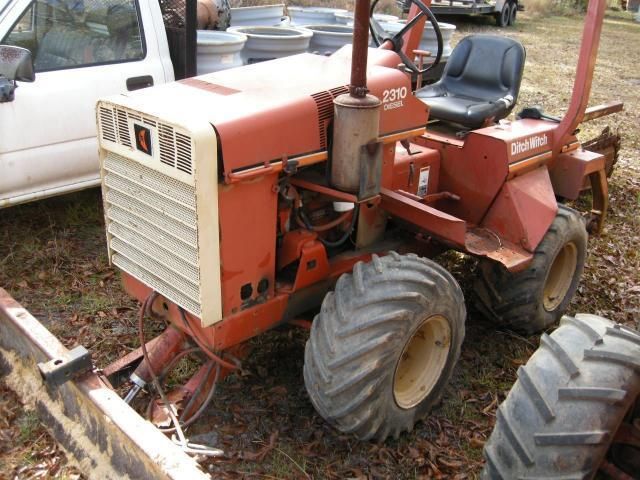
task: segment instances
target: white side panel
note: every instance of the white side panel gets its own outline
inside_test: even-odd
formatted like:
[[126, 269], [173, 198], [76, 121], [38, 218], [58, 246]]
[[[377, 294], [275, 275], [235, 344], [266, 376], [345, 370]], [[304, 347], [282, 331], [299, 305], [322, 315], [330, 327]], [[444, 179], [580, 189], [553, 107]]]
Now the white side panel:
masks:
[[4, 207], [97, 185], [99, 181], [97, 150], [97, 142], [95, 138], [89, 138], [70, 142], [66, 142], [30, 149], [28, 155], [23, 151], [12, 152], [0, 155], [0, 207]]
[[218, 173], [217, 140], [215, 132], [211, 126], [207, 124], [210, 132], [207, 136], [206, 130], [192, 131], [194, 135], [194, 156], [196, 167], [196, 181], [198, 238], [202, 313], [202, 326], [209, 326], [222, 320], [222, 304], [219, 219], [218, 198]]

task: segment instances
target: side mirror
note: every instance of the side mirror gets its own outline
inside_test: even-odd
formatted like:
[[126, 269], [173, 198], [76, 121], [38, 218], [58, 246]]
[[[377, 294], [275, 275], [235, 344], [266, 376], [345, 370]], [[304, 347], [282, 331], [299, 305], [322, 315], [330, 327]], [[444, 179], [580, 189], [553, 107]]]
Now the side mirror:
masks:
[[0, 45], [0, 103], [5, 102], [9, 102], [13, 100], [16, 86], [15, 81], [33, 82], [35, 79], [35, 75], [31, 53], [28, 49], [14, 46]]
[[30, 50], [23, 48], [14, 46], [0, 45], [0, 76], [4, 76], [10, 80], [17, 81], [32, 82], [35, 80], [35, 76], [31, 54]]

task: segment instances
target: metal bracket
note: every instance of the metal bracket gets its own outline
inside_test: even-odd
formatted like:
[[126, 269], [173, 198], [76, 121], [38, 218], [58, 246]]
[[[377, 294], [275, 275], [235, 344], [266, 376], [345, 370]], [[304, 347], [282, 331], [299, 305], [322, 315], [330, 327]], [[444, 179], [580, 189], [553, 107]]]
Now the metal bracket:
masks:
[[60, 386], [69, 380], [89, 371], [93, 368], [90, 352], [84, 346], [78, 346], [71, 350], [63, 357], [51, 359], [47, 362], [38, 363], [38, 367], [41, 375], [46, 384], [52, 387]]
[[14, 93], [17, 86], [14, 82], [1, 75], [0, 76], [0, 103], [10, 102], [14, 100]]
[[361, 147], [360, 152], [360, 180], [358, 198], [359, 201], [368, 199], [374, 197], [380, 193], [383, 157], [383, 146], [381, 142], [372, 142]]

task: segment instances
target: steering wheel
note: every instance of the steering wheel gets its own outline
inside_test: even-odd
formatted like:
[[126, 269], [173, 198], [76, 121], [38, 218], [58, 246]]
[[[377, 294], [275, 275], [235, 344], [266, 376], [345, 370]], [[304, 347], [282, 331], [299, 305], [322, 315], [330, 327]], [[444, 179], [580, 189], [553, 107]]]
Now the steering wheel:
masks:
[[[392, 36], [388, 34], [374, 17], [374, 12], [379, 0], [373, 0], [370, 10], [370, 28], [373, 39], [376, 46], [380, 46], [386, 41], [391, 41], [393, 45], [394, 50], [401, 58], [406, 67], [414, 73], [421, 75], [432, 69], [440, 63], [443, 51], [443, 43], [442, 34], [437, 20], [429, 8], [420, 0], [408, 0], [419, 7], [420, 12], [413, 18], [398, 32]], [[433, 27], [435, 32], [438, 46], [435, 61], [428, 67], [422, 70], [418, 67], [413, 59], [404, 54], [402, 50], [404, 36], [422, 16], [426, 16]]]

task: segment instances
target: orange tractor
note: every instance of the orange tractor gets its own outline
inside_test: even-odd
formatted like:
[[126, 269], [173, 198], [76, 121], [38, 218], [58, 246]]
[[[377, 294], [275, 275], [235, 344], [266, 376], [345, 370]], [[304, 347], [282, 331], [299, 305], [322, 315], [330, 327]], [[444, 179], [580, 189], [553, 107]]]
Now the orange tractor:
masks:
[[[310, 399], [320, 415], [342, 432], [380, 441], [412, 429], [441, 396], [459, 356], [465, 329], [466, 310], [462, 290], [449, 272], [427, 257], [451, 248], [479, 258], [478, 297], [483, 310], [498, 323], [523, 332], [538, 332], [558, 320], [574, 294], [586, 259], [587, 225], [599, 231], [607, 211], [607, 166], [614, 158], [611, 147], [604, 154], [585, 150], [575, 136], [579, 123], [622, 109], [621, 103], [586, 109], [606, 1], [590, 0], [571, 104], [563, 119], [550, 118], [535, 108], [524, 109], [515, 121], [505, 120], [517, 103], [526, 52], [518, 41], [490, 35], [471, 35], [458, 43], [437, 83], [421, 87], [422, 74], [437, 64], [443, 51], [438, 25], [427, 4], [414, 0], [405, 29], [389, 39], [372, 17], [369, 0], [356, 1], [354, 44], [328, 56], [303, 54], [201, 76], [101, 101], [97, 107], [104, 206], [110, 262], [121, 269], [125, 289], [142, 303], [139, 326], [142, 348], [103, 370], [114, 381], [122, 368], [131, 368], [129, 402], [151, 382], [161, 398], [151, 409], [165, 410], [178, 431], [196, 421], [211, 399], [214, 384], [241, 365], [249, 339], [277, 326], [291, 323], [311, 328], [305, 352], [304, 379]], [[204, 358], [200, 370], [180, 389], [165, 393], [161, 382], [180, 359], [195, 352]], [[426, 19], [432, 23], [440, 43], [434, 62], [425, 70], [423, 60], [429, 53], [416, 50]], [[586, 223], [579, 212], [558, 204], [558, 199], [575, 199], [590, 186], [594, 203]], [[169, 326], [152, 341], [144, 336], [144, 315], [162, 316]], [[320, 308], [312, 323], [300, 316]], [[379, 49], [368, 48], [369, 27]]]

